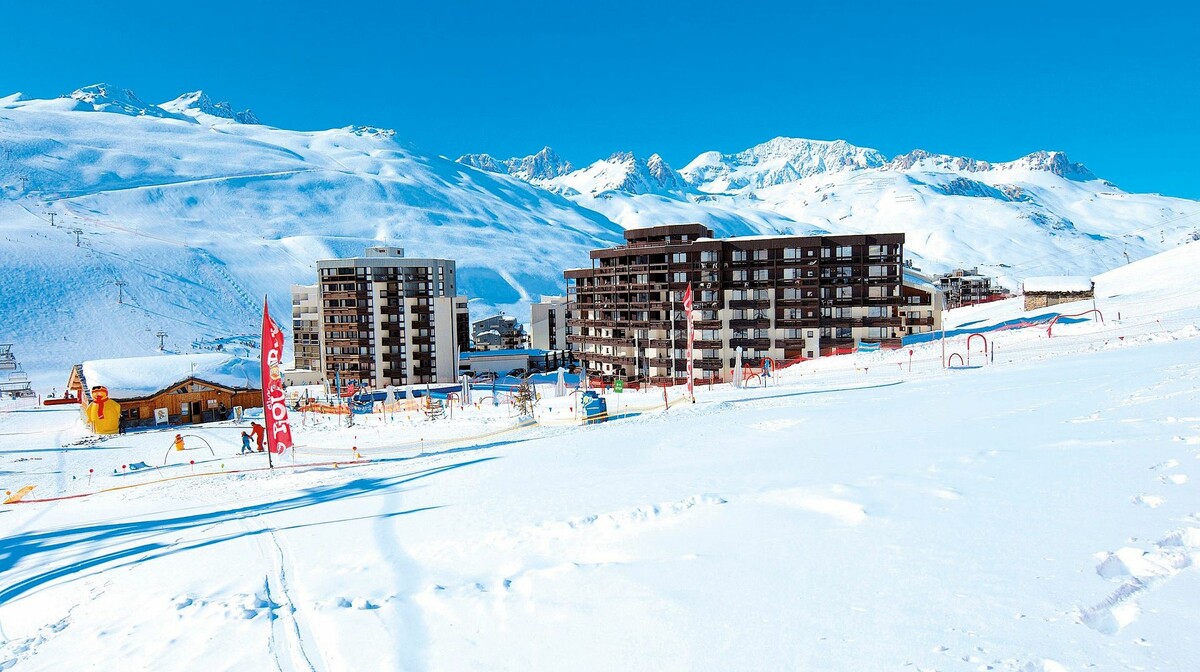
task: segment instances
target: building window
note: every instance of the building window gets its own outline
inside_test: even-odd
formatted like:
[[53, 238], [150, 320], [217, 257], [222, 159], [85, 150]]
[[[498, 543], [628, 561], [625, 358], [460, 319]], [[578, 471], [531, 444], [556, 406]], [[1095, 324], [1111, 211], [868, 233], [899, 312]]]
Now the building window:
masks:
[[801, 248], [792, 248], [784, 248], [783, 253], [783, 258], [786, 260], [793, 260], [801, 258]]
[[716, 262], [718, 255], [716, 251], [709, 250], [707, 251], [700, 251], [700, 261], [708, 263]]
[[682, 264], [687, 263], [687, 254], [683, 252], [678, 252], [671, 255], [671, 262], [673, 263]]
[[747, 258], [747, 254], [745, 250], [732, 250], [731, 255], [731, 260], [735, 262], [744, 262]]
[[743, 282], [747, 280], [748, 274], [746, 270], [735, 270], [731, 272], [731, 280], [735, 282]]
[[757, 249], [752, 251], [752, 259], [756, 261], [763, 261], [768, 260], [768, 249]]
[[688, 280], [688, 274], [685, 272], [672, 272], [672, 282], [677, 283], [686, 283]]
[[852, 246], [838, 246], [836, 249], [836, 257], [841, 258], [847, 258], [852, 256]]

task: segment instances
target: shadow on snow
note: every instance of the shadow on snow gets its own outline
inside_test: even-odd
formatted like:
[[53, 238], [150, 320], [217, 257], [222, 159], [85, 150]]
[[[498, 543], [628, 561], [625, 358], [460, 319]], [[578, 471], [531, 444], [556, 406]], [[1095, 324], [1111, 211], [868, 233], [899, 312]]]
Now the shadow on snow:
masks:
[[210, 528], [225, 522], [300, 509], [329, 502], [375, 494], [444, 472], [496, 459], [489, 457], [389, 477], [356, 479], [340, 485], [312, 488], [287, 499], [178, 517], [89, 525], [83, 527], [25, 533], [0, 540], [0, 576], [13, 570], [19, 563], [26, 562], [37, 568], [35, 574], [7, 585], [0, 585], [0, 606], [51, 581], [95, 567], [125, 560], [114, 567], [121, 567], [258, 534], [358, 520], [390, 518], [440, 508], [435, 506], [339, 520], [322, 521], [278, 528], [266, 527], [193, 540], [151, 541], [50, 567], [58, 555], [76, 548], [83, 554], [127, 542], [133, 543], [157, 536], [181, 532], [200, 527]]

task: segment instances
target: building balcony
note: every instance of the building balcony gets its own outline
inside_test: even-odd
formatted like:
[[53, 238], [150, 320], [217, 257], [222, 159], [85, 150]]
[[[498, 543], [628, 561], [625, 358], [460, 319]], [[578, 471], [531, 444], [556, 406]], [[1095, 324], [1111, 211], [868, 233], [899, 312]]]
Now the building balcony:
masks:
[[732, 309], [769, 309], [771, 305], [771, 300], [739, 299], [734, 299], [729, 301], [729, 307]]
[[754, 318], [752, 319], [733, 319], [729, 320], [729, 327], [733, 329], [763, 329], [770, 328], [771, 324], [770, 318]]
[[782, 339], [776, 339], [774, 342], [776, 348], [785, 349], [805, 347], [805, 339], [801, 338], [784, 338]]
[[891, 315], [889, 316], [864, 316], [863, 319], [864, 326], [901, 326], [904, 318], [899, 315]]
[[766, 338], [731, 338], [728, 345], [732, 348], [741, 347], [745, 349], [753, 348], [754, 349], [766, 349], [770, 347], [770, 339]]

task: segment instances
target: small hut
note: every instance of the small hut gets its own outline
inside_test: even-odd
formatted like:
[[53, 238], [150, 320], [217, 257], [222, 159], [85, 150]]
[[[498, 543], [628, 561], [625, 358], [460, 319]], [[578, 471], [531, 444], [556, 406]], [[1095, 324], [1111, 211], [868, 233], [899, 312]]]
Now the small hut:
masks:
[[222, 353], [186, 354], [86, 361], [73, 367], [67, 383], [67, 391], [77, 396], [83, 406], [91, 402], [91, 388], [98, 386], [106, 387], [110, 398], [120, 404], [122, 419], [127, 427], [161, 424], [182, 424], [208, 422], [223, 419], [235, 407], [258, 407], [262, 406], [260, 365], [257, 361]]
[[1024, 297], [1024, 307], [1027, 311], [1052, 306], [1057, 304], [1094, 299], [1094, 283], [1091, 278], [1083, 276], [1048, 276], [1029, 278], [1025, 279], [1022, 286]]

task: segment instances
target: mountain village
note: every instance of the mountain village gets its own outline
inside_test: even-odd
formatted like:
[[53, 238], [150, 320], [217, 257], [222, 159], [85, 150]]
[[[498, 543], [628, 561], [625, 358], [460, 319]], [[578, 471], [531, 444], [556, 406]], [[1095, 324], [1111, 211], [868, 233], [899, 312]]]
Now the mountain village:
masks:
[[0, 524], [0, 669], [142, 669], [168, 660], [221, 669], [941, 669], [950, 670], [1193, 669], [1200, 511], [1190, 473], [1199, 456], [1200, 202], [1123, 190], [1053, 150], [1000, 163], [915, 150], [892, 158], [846, 142], [777, 137], [738, 153], [704, 152], [681, 169], [624, 151], [577, 169], [547, 148], [527, 157], [427, 156], [374, 126], [292, 132], [195, 91], [159, 105], [104, 83], [57, 98], [0, 97], [0, 319]]

